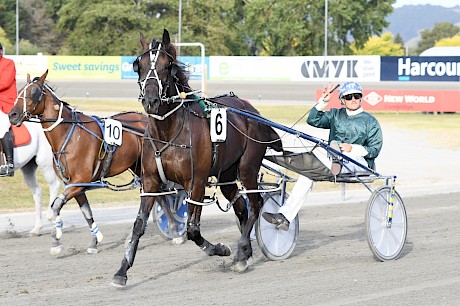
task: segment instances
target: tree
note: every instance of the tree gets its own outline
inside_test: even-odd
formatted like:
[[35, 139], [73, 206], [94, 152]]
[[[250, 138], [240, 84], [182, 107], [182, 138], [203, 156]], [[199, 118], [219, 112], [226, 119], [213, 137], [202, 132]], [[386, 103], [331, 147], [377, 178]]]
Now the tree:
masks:
[[[0, 27], [2, 27], [6, 33], [6, 37], [13, 43], [13, 48], [10, 48], [10, 55], [11, 54], [16, 52], [11, 52], [14, 48], [16, 43], [16, 1], [4, 1], [0, 3]], [[28, 31], [32, 26], [32, 24], [29, 12], [23, 8], [22, 3], [23, 2], [19, 2], [19, 37], [22, 38], [22, 35]], [[21, 55], [21, 49], [20, 52]]]
[[373, 36], [364, 44], [363, 48], [358, 49], [354, 42], [351, 46], [351, 49], [354, 55], [370, 55], [393, 56], [404, 56], [404, 50], [402, 46], [393, 42], [393, 35], [389, 32], [385, 32], [381, 37]]
[[[171, 33], [172, 39], [177, 41], [178, 35], [178, 0], [170, 0], [147, 1], [143, 0], [103, 0], [96, 3], [86, 0], [68, 0], [58, 13], [58, 28], [66, 39], [61, 52], [67, 54], [102, 55], [136, 54], [139, 50], [139, 32], [143, 33], [145, 37], [160, 39], [165, 28]], [[206, 55], [232, 55], [234, 51], [244, 44], [238, 36], [234, 26], [234, 15], [237, 11], [234, 5], [235, 0], [183, 0], [181, 42], [202, 42], [206, 47]], [[184, 48], [180, 50], [182, 55], [200, 55], [200, 49]]]
[[11, 43], [2, 27], [0, 27], [0, 41], [2, 44], [2, 45], [6, 52], [4, 53], [7, 54], [12, 54], [13, 46], [15, 46]]
[[[324, 17], [325, 5], [324, 1], [310, 0], [254, 0], [245, 2], [245, 22], [247, 36], [252, 40], [248, 41], [256, 46], [256, 54], [279, 55], [324, 55]], [[328, 55], [351, 54], [350, 45], [353, 40], [360, 48], [372, 34], [380, 34], [388, 24], [384, 18], [393, 11], [392, 4], [396, 1], [379, 1], [329, 0], [328, 11]]]
[[[235, 25], [235, 17], [240, 12], [238, 7], [242, 3], [234, 0], [188, 0], [183, 2], [182, 13], [182, 42], [202, 42], [206, 47], [206, 55], [233, 55], [234, 49], [238, 50], [243, 43]], [[181, 49], [181, 55], [199, 55], [199, 49]], [[176, 17], [173, 21], [177, 22]], [[177, 0], [172, 1], [177, 3]]]
[[330, 1], [330, 16], [332, 16], [332, 24], [331, 28], [332, 38], [330, 54], [334, 54], [338, 55], [345, 54], [351, 54], [350, 46], [353, 41], [357, 47], [362, 47], [367, 40], [373, 35], [380, 35], [384, 28], [388, 26], [388, 22], [384, 19], [393, 11], [392, 5], [396, 2], [395, 0], [387, 1], [379, 1], [373, 0], [363, 1], [344, 1], [339, 0], [335, 1]]
[[445, 47], [460, 46], [460, 34], [459, 36], [458, 34], [454, 36], [449, 38], [445, 38], [438, 41], [435, 44], [436, 47]]
[[448, 38], [452, 37], [460, 32], [460, 27], [457, 26], [451, 23], [436, 23], [434, 27], [430, 30], [423, 30], [421, 33], [421, 39], [418, 44], [416, 51], [417, 55], [424, 51], [434, 46], [436, 42], [444, 38]]
[[393, 43], [401, 45], [403, 48], [404, 46], [404, 42], [401, 35], [398, 33], [397, 33], [393, 40]]
[[152, 27], [152, 20], [147, 19], [143, 11], [138, 9], [137, 2], [125, 0], [101, 0], [97, 2], [82, 0], [69, 0], [58, 12], [59, 19], [57, 25], [59, 31], [67, 37], [60, 52], [67, 55], [129, 55], [136, 54], [139, 49], [139, 32], [145, 31], [147, 27]]
[[55, 22], [52, 18], [53, 14], [53, 8], [50, 3], [45, 3], [46, 0], [37, 0], [33, 1], [22, 1], [22, 8], [28, 13], [29, 26], [27, 31], [23, 31], [20, 36], [21, 42], [20, 43], [25, 45], [20, 47], [20, 54], [36, 54], [38, 51], [46, 54], [56, 54], [61, 47], [62, 41], [59, 36], [59, 33], [56, 28]]
[[[173, 40], [178, 37], [178, 0], [36, 0], [34, 1], [20, 1], [21, 7], [20, 38], [30, 41], [32, 51], [36, 45], [44, 53], [68, 55], [132, 55], [139, 53], [139, 31], [147, 37], [160, 39], [165, 27], [172, 35]], [[206, 55], [324, 55], [324, 1], [306, 0], [183, 0], [181, 38], [181, 42], [201, 42], [206, 46]], [[350, 46], [352, 42], [360, 49], [372, 35], [380, 35], [383, 29], [388, 25], [384, 18], [392, 11], [392, 4], [396, 1], [359, 0], [329, 0], [328, 19], [328, 55], [351, 54]], [[10, 41], [14, 41], [15, 31], [15, 1], [1, 1], [0, 6], [0, 24], [5, 30]], [[198, 55], [200, 51], [198, 48], [181, 48], [181, 55]]]

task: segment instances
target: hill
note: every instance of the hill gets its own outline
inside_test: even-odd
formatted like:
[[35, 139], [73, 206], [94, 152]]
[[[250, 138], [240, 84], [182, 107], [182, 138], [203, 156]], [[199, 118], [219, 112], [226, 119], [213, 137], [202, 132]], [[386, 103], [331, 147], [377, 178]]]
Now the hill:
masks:
[[386, 29], [395, 35], [399, 33], [405, 43], [418, 38], [419, 32], [425, 29], [432, 29], [435, 24], [441, 22], [448, 22], [460, 25], [460, 5], [453, 8], [449, 8], [436, 5], [406, 5], [398, 8], [395, 8], [392, 14], [388, 16], [386, 20], [390, 23], [389, 27]]

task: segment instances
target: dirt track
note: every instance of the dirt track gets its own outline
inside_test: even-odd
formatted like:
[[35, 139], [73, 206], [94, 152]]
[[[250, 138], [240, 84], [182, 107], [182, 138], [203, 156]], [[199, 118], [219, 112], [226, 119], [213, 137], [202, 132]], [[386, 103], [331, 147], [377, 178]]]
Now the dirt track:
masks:
[[[427, 305], [458, 304], [460, 279], [460, 247], [460, 207], [458, 203], [460, 193], [404, 198], [409, 221], [408, 241], [400, 259], [383, 263], [374, 260], [365, 238], [364, 223], [365, 203], [304, 206], [300, 213], [300, 235], [295, 251], [289, 259], [282, 261], [271, 261], [265, 258], [258, 247], [257, 242], [253, 241], [254, 254], [248, 272], [241, 274], [231, 271], [232, 258], [208, 257], [191, 242], [178, 246], [164, 240], [149, 227], [141, 242], [134, 265], [128, 272], [128, 287], [120, 289], [111, 286], [110, 282], [123, 256], [125, 238], [131, 227], [131, 222], [99, 224], [105, 236], [98, 255], [84, 254], [89, 241], [89, 232], [86, 227], [68, 228], [61, 239], [65, 246], [64, 252], [56, 257], [49, 255], [50, 238], [49, 231], [37, 238], [28, 238], [25, 233], [18, 236], [2, 233], [0, 237], [0, 264], [1, 268], [0, 305], [80, 305], [85, 304], [108, 305], [131, 305], [141, 303], [152, 305], [191, 305], [292, 304], [315, 305]], [[202, 234], [211, 241], [228, 244], [235, 250], [239, 233], [231, 212], [208, 216], [202, 220]]]

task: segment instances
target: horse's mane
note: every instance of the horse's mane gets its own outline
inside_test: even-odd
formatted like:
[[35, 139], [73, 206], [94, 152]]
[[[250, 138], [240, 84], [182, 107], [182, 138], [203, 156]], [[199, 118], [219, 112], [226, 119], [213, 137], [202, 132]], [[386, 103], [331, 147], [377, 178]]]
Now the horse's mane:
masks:
[[165, 48], [166, 53], [171, 57], [173, 61], [172, 61], [171, 65], [173, 69], [176, 68], [176, 76], [178, 79], [181, 85], [186, 86], [188, 86], [188, 83], [190, 74], [191, 73], [186, 70], [187, 66], [185, 63], [178, 61], [177, 57], [177, 53], [175, 45], [171, 43], [169, 43]]
[[190, 72], [186, 70], [187, 65], [181, 62], [177, 61], [176, 61], [171, 64], [172, 66], [177, 68], [177, 71], [176, 76], [178, 79], [181, 85], [186, 86], [188, 86], [189, 76], [190, 76]]

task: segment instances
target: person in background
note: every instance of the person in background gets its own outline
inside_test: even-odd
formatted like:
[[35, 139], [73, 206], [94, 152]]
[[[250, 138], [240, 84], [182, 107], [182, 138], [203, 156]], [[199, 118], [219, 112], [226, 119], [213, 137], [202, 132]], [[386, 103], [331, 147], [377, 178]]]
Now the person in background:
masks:
[[16, 70], [14, 62], [11, 59], [3, 58], [3, 47], [0, 42], [0, 136], [4, 154], [5, 154], [6, 164], [0, 166], [0, 176], [14, 176], [14, 155], [13, 157], [14, 144], [9, 121], [8, 114], [13, 107], [17, 98], [16, 75]]
[[[357, 82], [346, 82], [339, 88], [339, 98], [343, 107], [339, 109], [335, 108], [325, 111], [330, 98], [331, 85], [325, 86], [322, 96], [310, 112], [307, 121], [309, 125], [320, 128], [329, 129], [329, 146], [361, 164], [375, 170], [375, 159], [381, 151], [383, 140], [381, 128], [376, 118], [363, 110], [362, 105], [363, 89]], [[300, 176], [293, 188], [291, 195], [277, 213], [263, 213], [264, 219], [268, 222], [276, 225], [278, 229], [287, 231], [290, 223], [295, 217], [303, 204], [307, 199], [308, 194], [313, 186], [313, 181], [305, 176]], [[316, 157], [335, 175], [362, 170], [359, 166], [346, 160], [342, 161], [344, 167], [336, 160], [327, 158], [325, 152], [320, 153], [316, 152], [319, 148], [312, 151]]]

